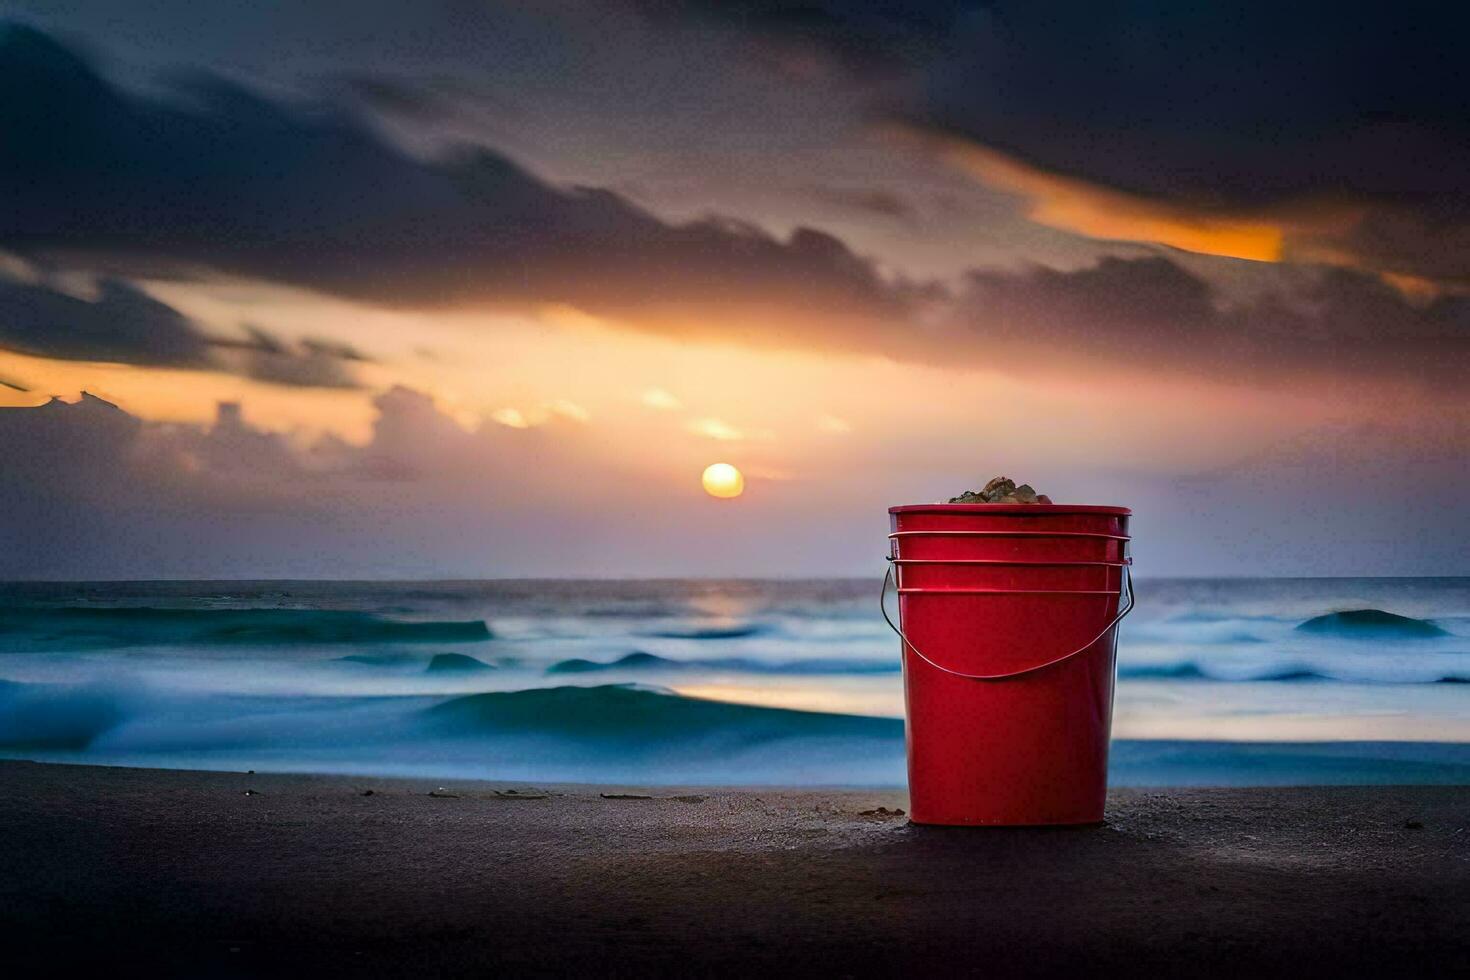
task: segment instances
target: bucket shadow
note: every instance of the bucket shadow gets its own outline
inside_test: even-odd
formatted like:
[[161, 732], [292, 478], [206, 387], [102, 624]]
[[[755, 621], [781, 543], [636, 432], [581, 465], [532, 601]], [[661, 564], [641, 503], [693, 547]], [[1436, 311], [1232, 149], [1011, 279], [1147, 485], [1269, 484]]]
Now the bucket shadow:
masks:
[[1031, 876], [1071, 878], [1081, 868], [1106, 869], [1134, 860], [1155, 860], [1160, 852], [1174, 850], [1170, 842], [1142, 837], [1137, 833], [1104, 821], [1092, 824], [1025, 826], [954, 826], [907, 823], [893, 831], [875, 851], [880, 862], [895, 862], [907, 869], [913, 867], [943, 867], [963, 873], [994, 873], [1010, 869]]

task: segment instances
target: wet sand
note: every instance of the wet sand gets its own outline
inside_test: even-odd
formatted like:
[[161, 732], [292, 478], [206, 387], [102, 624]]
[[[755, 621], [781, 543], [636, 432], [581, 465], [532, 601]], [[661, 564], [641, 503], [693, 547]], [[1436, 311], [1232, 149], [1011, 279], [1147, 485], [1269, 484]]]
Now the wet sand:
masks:
[[444, 975], [735, 975], [759, 971], [836, 976], [892, 975], [922, 968], [978, 976], [1137, 974], [1190, 976], [1463, 975], [1470, 969], [1470, 786], [1115, 791], [1106, 826], [1083, 829], [952, 830], [918, 827], [884, 811], [906, 807], [902, 793], [608, 788], [117, 769], [0, 762], [0, 965], [9, 976], [61, 975], [82, 968], [117, 976]]

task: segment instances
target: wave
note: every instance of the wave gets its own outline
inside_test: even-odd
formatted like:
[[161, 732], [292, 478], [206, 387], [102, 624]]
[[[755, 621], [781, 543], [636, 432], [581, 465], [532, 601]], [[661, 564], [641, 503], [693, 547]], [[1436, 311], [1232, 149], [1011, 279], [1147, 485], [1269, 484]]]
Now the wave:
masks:
[[764, 674], [815, 675], [859, 674], [864, 675], [898, 673], [901, 667], [896, 657], [889, 660], [867, 660], [818, 658], [783, 661], [764, 661], [752, 658], [717, 658], [686, 660], [667, 658], [641, 651], [635, 651], [613, 661], [605, 662], [576, 658], [560, 661], [547, 668], [547, 674], [574, 674], [613, 671], [657, 671], [661, 672], [718, 671]]
[[[1309, 660], [1234, 661], [1227, 657], [1216, 660], [1182, 660], [1171, 663], [1120, 663], [1116, 673], [1122, 680], [1213, 680], [1217, 682], [1305, 682], [1325, 680], [1362, 685], [1419, 685], [1423, 683], [1470, 683], [1470, 659], [1456, 654], [1438, 654], [1408, 661], [1366, 660], [1360, 657], [1333, 663], [1315, 663]], [[610, 662], [580, 658], [558, 661], [545, 669], [546, 674], [644, 673], [710, 673], [787, 674], [791, 676], [870, 676], [901, 673], [897, 657], [887, 660], [842, 660], [838, 658], [805, 658], [801, 660], [769, 661], [746, 657], [717, 657], [682, 661], [638, 650]]]
[[703, 627], [684, 629], [673, 629], [654, 631], [644, 634], [649, 637], [669, 639], [709, 640], [737, 639], [767, 634], [771, 628], [761, 624], [746, 624], [727, 627]]
[[400, 653], [388, 653], [384, 654], [355, 654], [335, 658], [335, 661], [381, 667], [396, 667], [421, 663], [423, 658], [412, 654]]
[[[574, 781], [629, 785], [901, 785], [903, 778], [903, 723], [898, 719], [799, 711], [702, 700], [637, 686], [563, 687], [434, 699], [417, 697], [315, 698], [182, 697], [126, 686], [0, 683], [0, 757], [155, 767], [453, 777], [525, 781]], [[1411, 742], [1270, 743], [1118, 739], [1113, 745], [1109, 772], [1116, 785], [1239, 785], [1357, 783], [1464, 783], [1470, 779], [1470, 744]]]
[[1470, 782], [1470, 744], [1408, 741], [1246, 742], [1176, 740], [1114, 740], [1109, 757], [1109, 783], [1115, 786], [1277, 786], [1330, 785], [1465, 785]]
[[[1118, 678], [1128, 680], [1192, 680], [1226, 682], [1278, 682], [1333, 681], [1360, 684], [1403, 684], [1470, 683], [1470, 656], [1461, 667], [1458, 654], [1440, 654], [1408, 662], [1366, 661], [1361, 658], [1343, 658], [1331, 664], [1294, 659], [1247, 663], [1225, 659], [1187, 659], [1174, 662], [1134, 664], [1124, 660], [1118, 664]], [[899, 659], [864, 659], [813, 658], [781, 661], [769, 661], [741, 657], [680, 660], [637, 651], [607, 662], [578, 658], [558, 661], [544, 670], [549, 675], [576, 675], [606, 673], [645, 674], [705, 674], [721, 672], [799, 676], [873, 676], [900, 673]]]
[[101, 735], [122, 721], [126, 713], [116, 693], [98, 688], [77, 688], [61, 685], [29, 684], [0, 680], [0, 747], [24, 750], [83, 750]]
[[1194, 660], [1168, 664], [1118, 665], [1119, 679], [1156, 680], [1196, 680], [1218, 682], [1278, 682], [1333, 681], [1352, 684], [1385, 685], [1453, 683], [1470, 683], [1470, 664], [1462, 668], [1446, 668], [1434, 666], [1391, 666], [1376, 664], [1344, 664], [1332, 667], [1291, 662], [1249, 665], [1200, 663]]
[[1218, 672], [1208, 671], [1192, 661], [1180, 664], [1131, 667], [1118, 667], [1119, 678], [1140, 679], [1152, 679], [1228, 681], [1295, 681], [1336, 679], [1325, 673], [1308, 668], [1292, 666], [1268, 667], [1253, 670], [1228, 672], [1228, 676], [1221, 676]]
[[582, 658], [572, 658], [554, 663], [545, 670], [549, 674], [566, 674], [594, 672], [612, 670], [665, 670], [678, 669], [686, 663], [640, 651], [634, 651], [612, 662], [594, 661]]
[[442, 653], [432, 657], [426, 668], [427, 673], [472, 673], [486, 671], [494, 671], [496, 667], [478, 659], [464, 654], [454, 653]]
[[699, 741], [718, 735], [730, 744], [751, 745], [785, 738], [902, 740], [903, 724], [900, 719], [765, 707], [691, 697], [642, 685], [563, 686], [457, 696], [446, 700], [418, 696], [350, 697], [195, 696], [131, 685], [0, 682], [0, 746], [9, 749], [160, 748], [202, 750], [214, 747], [353, 745], [364, 749], [396, 743], [444, 744], [444, 739], [553, 736], [561, 743], [580, 743], [602, 754], [673, 745], [692, 752]]
[[291, 645], [458, 642], [478, 642], [494, 638], [484, 621], [405, 621], [360, 611], [263, 608], [227, 609], [180, 609], [141, 607], [84, 608], [70, 607], [34, 607], [0, 609], [0, 650], [94, 649], [131, 646], [218, 645], [286, 646]]
[[1367, 638], [1430, 638], [1447, 636], [1452, 634], [1430, 621], [1394, 614], [1379, 609], [1368, 608], [1333, 612], [1306, 620], [1297, 626], [1297, 630], [1310, 633]]
[[568, 687], [466, 696], [445, 701], [421, 697], [281, 698], [194, 696], [148, 690], [104, 692], [65, 685], [18, 685], [0, 691], [0, 757], [169, 768], [460, 776], [468, 778], [644, 784], [847, 785], [900, 782], [903, 769], [903, 725], [899, 719], [820, 713], [707, 701], [632, 686]]
[[721, 734], [745, 744], [789, 738], [902, 738], [903, 722], [898, 719], [769, 708], [694, 698], [631, 685], [604, 685], [592, 687], [569, 686], [461, 696], [423, 711], [441, 733], [454, 735], [535, 734], [595, 740], [604, 747], [609, 741], [642, 745], [677, 744]]

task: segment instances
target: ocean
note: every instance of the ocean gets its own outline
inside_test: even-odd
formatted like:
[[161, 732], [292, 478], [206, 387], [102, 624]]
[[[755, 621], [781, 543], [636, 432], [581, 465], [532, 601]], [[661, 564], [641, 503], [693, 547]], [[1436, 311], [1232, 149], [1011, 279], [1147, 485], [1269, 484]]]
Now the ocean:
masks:
[[[492, 779], [531, 784], [897, 786], [904, 782], [902, 690], [897, 641], [879, 616], [877, 579], [778, 581], [137, 582], [0, 584], [0, 757], [111, 765]], [[1243, 785], [1357, 783], [1470, 783], [1470, 578], [1331, 579], [1142, 580], [1135, 612], [1121, 626], [1111, 779], [1119, 785]]]

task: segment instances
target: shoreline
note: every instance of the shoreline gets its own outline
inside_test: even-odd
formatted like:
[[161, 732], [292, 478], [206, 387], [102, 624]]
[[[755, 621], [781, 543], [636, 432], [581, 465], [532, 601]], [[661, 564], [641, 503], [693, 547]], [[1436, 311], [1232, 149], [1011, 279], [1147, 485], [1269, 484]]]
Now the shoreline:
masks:
[[[1119, 788], [1169, 789], [1427, 785], [1470, 787], [1470, 742], [1401, 740], [1240, 741], [1225, 739], [1115, 739], [1111, 740], [1110, 785]], [[463, 762], [447, 763], [439, 772], [421, 763], [409, 765], [385, 760], [367, 763], [313, 759], [308, 752], [297, 762], [282, 762], [269, 755], [242, 751], [208, 760], [182, 753], [176, 758], [144, 755], [105, 757], [82, 749], [73, 753], [0, 748], [0, 764], [9, 761], [65, 766], [220, 773], [258, 772], [309, 777], [394, 780], [448, 780], [513, 783], [519, 774], [467, 771]], [[845, 781], [711, 780], [650, 778], [657, 770], [649, 767], [619, 773], [613, 760], [604, 766], [614, 772], [606, 780], [554, 774], [559, 766], [549, 759], [536, 767], [549, 776], [535, 783], [575, 787], [626, 786], [699, 787], [729, 790], [903, 791], [901, 719], [895, 719], [890, 764], [899, 777], [886, 782]], [[492, 758], [496, 746], [488, 741], [481, 750]], [[580, 774], [590, 767], [583, 765], [574, 770]]]
[[760, 969], [856, 976], [893, 974], [921, 966], [1002, 977], [1094, 970], [1213, 976], [1364, 974], [1371, 970], [1447, 975], [1470, 968], [1470, 786], [1115, 789], [1102, 827], [951, 829], [910, 825], [902, 791], [625, 787], [141, 769], [3, 761], [0, 770], [0, 959], [25, 976], [85, 968], [169, 975], [467, 975], [506, 969], [520, 974], [729, 975]]

